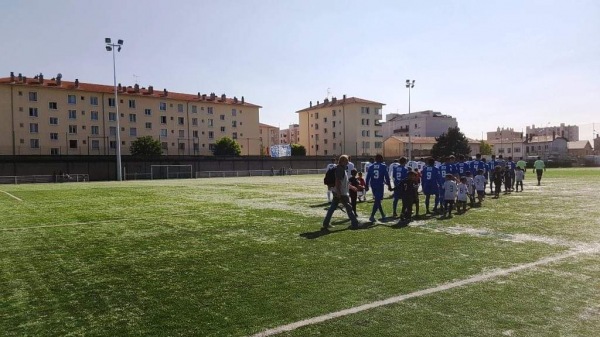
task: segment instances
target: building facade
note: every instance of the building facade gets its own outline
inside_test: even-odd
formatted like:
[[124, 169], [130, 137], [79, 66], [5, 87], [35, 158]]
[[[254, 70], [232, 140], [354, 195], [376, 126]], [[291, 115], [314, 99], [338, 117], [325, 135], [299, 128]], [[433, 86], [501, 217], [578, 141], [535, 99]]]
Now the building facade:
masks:
[[589, 141], [585, 140], [581, 141], [571, 141], [567, 143], [568, 151], [570, 157], [573, 158], [582, 158], [586, 156], [593, 155], [594, 151]]
[[299, 137], [299, 143], [305, 147], [308, 156], [336, 156], [341, 154], [356, 155], [373, 155], [383, 152], [383, 137], [381, 124], [383, 103], [363, 99], [344, 95], [342, 99], [332, 98], [313, 105], [311, 101], [309, 107], [298, 111], [300, 132]]
[[525, 148], [525, 157], [540, 157], [544, 160], [566, 160], [568, 157], [568, 143], [567, 139], [561, 137], [545, 136], [534, 136], [528, 135], [527, 140], [522, 144]]
[[299, 124], [290, 124], [288, 128], [289, 129], [284, 129], [280, 130], [279, 143], [282, 144], [298, 144], [300, 140], [299, 139], [300, 128]]
[[273, 126], [262, 123], [259, 124], [259, 137], [261, 144], [261, 155], [267, 155], [271, 152], [269, 150], [272, 145], [279, 144], [280, 131], [278, 127]]
[[391, 136], [409, 136], [409, 130], [411, 137], [438, 137], [442, 134], [447, 132], [448, 128], [454, 128], [458, 126], [456, 118], [452, 117], [448, 115], [444, 115], [440, 112], [435, 112], [431, 110], [415, 112], [410, 114], [386, 114], [386, 120], [383, 124], [383, 135], [386, 139]]
[[[244, 101], [244, 97], [227, 98], [226, 95], [172, 93], [165, 89], [158, 91], [151, 86], [145, 88], [117, 85], [118, 102], [115, 102], [114, 86], [79, 82], [76, 78], [74, 82], [62, 81], [61, 75], [51, 79], [44, 79], [43, 73], [30, 78], [12, 73], [10, 77], [0, 79], [0, 115], [6, 121], [0, 124], [0, 155], [116, 155], [116, 134], [120, 132], [122, 154], [129, 155], [131, 143], [140, 136], [151, 136], [161, 142], [164, 155], [212, 155], [213, 146], [218, 139], [226, 136], [237, 140], [242, 148], [242, 154], [258, 155], [260, 151], [259, 130], [259, 106]], [[118, 117], [121, 130], [116, 130]]]
[[597, 134], [595, 139], [594, 137], [593, 141], [594, 145], [593, 146], [594, 152], [596, 155], [600, 155], [600, 135]]
[[504, 142], [517, 142], [517, 141], [521, 142], [524, 140], [524, 136], [522, 132], [515, 131], [513, 128], [506, 128], [502, 127], [502, 128], [498, 127], [496, 131], [487, 132], [487, 137], [486, 139], [488, 143], [493, 144]]
[[566, 139], [569, 141], [579, 141], [579, 126], [566, 125], [562, 122], [559, 126], [535, 127], [535, 125], [529, 126], [526, 127], [526, 134], [536, 136], [548, 136], [561, 137]]

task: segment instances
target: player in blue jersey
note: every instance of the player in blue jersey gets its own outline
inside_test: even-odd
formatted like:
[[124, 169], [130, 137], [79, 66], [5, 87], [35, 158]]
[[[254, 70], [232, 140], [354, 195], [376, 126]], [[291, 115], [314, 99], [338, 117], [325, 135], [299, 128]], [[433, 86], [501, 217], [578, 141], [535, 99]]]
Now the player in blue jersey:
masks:
[[490, 160], [487, 164], [487, 171], [489, 172], [488, 176], [489, 178], [490, 190], [490, 194], [494, 194], [495, 193], [493, 185], [494, 185], [494, 175], [495, 167], [497, 166], [497, 162], [496, 157], [493, 153]]
[[383, 161], [383, 157], [381, 154], [377, 154], [375, 158], [375, 163], [369, 167], [366, 180], [367, 188], [371, 187], [374, 199], [373, 207], [371, 215], [369, 219], [371, 222], [375, 222], [375, 215], [378, 210], [380, 212], [382, 219], [385, 219], [385, 214], [382, 207], [382, 202], [384, 194], [384, 185], [387, 185], [391, 191], [391, 186], [387, 167]]
[[441, 159], [442, 163], [438, 168], [438, 178], [439, 192], [438, 197], [440, 201], [440, 212], [443, 213], [445, 205], [443, 201], [444, 199], [444, 186], [446, 175], [450, 174], [453, 175], [453, 166], [451, 163], [451, 157], [446, 157]]
[[470, 166], [471, 173], [474, 178], [478, 173], [479, 170], [485, 170], [485, 165], [481, 157], [482, 157], [480, 153], [477, 153], [476, 156], [475, 160], [471, 161]]
[[463, 155], [459, 155], [458, 158], [459, 162], [455, 165], [456, 169], [455, 175], [461, 178], [465, 176], [467, 171], [470, 170], [469, 166], [465, 161], [465, 156]]
[[397, 208], [398, 202], [402, 197], [402, 191], [400, 187], [400, 182], [406, 178], [408, 173], [408, 169], [406, 168], [407, 158], [403, 157], [399, 159], [399, 163], [393, 167], [392, 174], [392, 179], [394, 183], [393, 196], [393, 218], [398, 216], [397, 212]]
[[422, 188], [425, 198], [426, 214], [431, 214], [429, 206], [430, 206], [430, 198], [433, 194], [435, 199], [433, 211], [436, 212], [440, 201], [439, 196], [439, 170], [434, 166], [435, 162], [434, 158], [427, 159], [427, 166], [425, 166], [421, 172], [421, 176]]
[[507, 193], [513, 191], [513, 187], [515, 175], [515, 169], [516, 165], [513, 160], [512, 157], [508, 157], [508, 158], [505, 164], [505, 193]]

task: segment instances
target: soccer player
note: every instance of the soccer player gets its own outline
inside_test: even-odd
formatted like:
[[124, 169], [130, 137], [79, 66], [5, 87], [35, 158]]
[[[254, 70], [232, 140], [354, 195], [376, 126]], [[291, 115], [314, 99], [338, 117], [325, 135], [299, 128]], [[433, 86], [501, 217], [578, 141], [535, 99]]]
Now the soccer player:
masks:
[[432, 194], [435, 198], [433, 211], [436, 212], [438, 208], [439, 202], [439, 170], [434, 166], [435, 162], [434, 158], [427, 159], [427, 166], [423, 168], [422, 173], [421, 171], [422, 179], [421, 177], [423, 194], [425, 194], [425, 198], [426, 214], [431, 214], [430, 209], [430, 198]]
[[351, 229], [358, 229], [359, 224], [350, 204], [349, 191], [349, 181], [346, 169], [348, 162], [348, 156], [343, 155], [339, 157], [338, 164], [335, 169], [335, 186], [333, 189], [333, 199], [325, 217], [323, 221], [322, 230], [327, 231], [330, 226], [330, 222], [334, 211], [338, 208], [338, 204], [342, 203], [346, 211], [346, 213], [351, 222]]
[[470, 171], [468, 171], [465, 177], [463, 177], [466, 181], [465, 185], [467, 186], [469, 201], [470, 199], [470, 206], [473, 207], [475, 200], [475, 196], [474, 179]]
[[494, 176], [495, 168], [497, 165], [497, 163], [496, 156], [492, 154], [491, 159], [488, 163], [489, 180], [490, 184], [490, 194], [494, 194], [494, 188], [493, 190], [494, 180]]
[[522, 172], [526, 172], [526, 163], [523, 159], [523, 157], [520, 157], [519, 161], [516, 164], [516, 166], [521, 168], [524, 171]]
[[[332, 199], [332, 193], [333, 187], [327, 187], [327, 198], [329, 203], [331, 203]], [[329, 169], [334, 169], [336, 166], [336, 160], [334, 159], [332, 159], [331, 163], [328, 164], [326, 168], [327, 171], [331, 170]], [[273, 167], [272, 170], [273, 171], [274, 171]]]
[[444, 212], [442, 217], [447, 217], [452, 218], [452, 211], [455, 201], [457, 194], [457, 189], [456, 178], [451, 174], [447, 174], [445, 178], [444, 187], [445, 194], [444, 197], [444, 204], [445, 202]]
[[398, 185], [394, 188], [401, 190], [402, 200], [402, 207], [400, 220], [404, 221], [406, 220], [410, 221], [412, 217], [412, 206], [415, 202], [416, 188], [416, 173], [412, 171], [409, 171], [406, 177], [400, 181]]
[[398, 202], [402, 197], [402, 193], [403, 193], [401, 188], [396, 188], [396, 186], [399, 186], [400, 182], [406, 178], [408, 173], [408, 169], [406, 167], [407, 158], [403, 157], [399, 159], [399, 165], [395, 166], [392, 172], [392, 178], [394, 182], [393, 195], [393, 217], [397, 217], [397, 206]]
[[504, 173], [502, 168], [499, 164], [494, 168], [493, 175], [492, 174], [495, 188], [494, 193], [494, 198], [498, 199], [500, 196], [501, 189], [504, 176]]
[[390, 165], [388, 168], [388, 172], [392, 181], [394, 184], [393, 186], [395, 186], [395, 182], [393, 176], [394, 172], [394, 168], [398, 166], [400, 166], [399, 160], [398, 159], [394, 159], [394, 160]]
[[469, 167], [467, 163], [465, 163], [465, 156], [463, 155], [459, 155], [458, 158], [459, 161], [458, 164], [456, 164], [457, 177], [461, 178], [465, 176], [467, 171], [469, 170]]
[[480, 153], [477, 153], [476, 155], [476, 159], [472, 161], [470, 166], [471, 172], [473, 177], [477, 175], [477, 172], [481, 169], [485, 169], [485, 164], [482, 160], [482, 157]]
[[523, 186], [524, 174], [524, 170], [520, 168], [518, 165], [515, 171], [516, 188], [516, 192], [519, 192], [519, 185], [521, 188], [521, 192], [523, 192]]
[[538, 156], [536, 161], [534, 163], [534, 168], [536, 171], [538, 184], [536, 185], [540, 186], [541, 182], [541, 179], [543, 174], [546, 170], [544, 162], [540, 159], [542, 158]]
[[367, 180], [366, 178], [367, 189], [370, 187], [373, 193], [374, 201], [371, 215], [369, 219], [371, 222], [375, 222], [375, 215], [377, 211], [379, 211], [382, 219], [386, 218], [381, 204], [384, 194], [384, 184], [387, 185], [389, 190], [392, 190], [391, 186], [387, 167], [383, 161], [383, 157], [381, 154], [377, 154], [375, 158], [375, 163], [369, 167], [369, 171], [367, 173]]
[[462, 177], [457, 185], [457, 214], [461, 214], [466, 212], [467, 199], [468, 195], [468, 188], [467, 184], [468, 184], [466, 177]]
[[[506, 170], [509, 177], [509, 181], [505, 182], [508, 188], [508, 191], [512, 191], [514, 190], [515, 178], [515, 169], [516, 165], [514, 162], [512, 157], [508, 157], [506, 164], [505, 170]], [[506, 192], [506, 187], [505, 190]]]
[[485, 197], [485, 189], [486, 181], [487, 181], [484, 175], [483, 174], [483, 170], [479, 170], [476, 175], [474, 179], [475, 190], [476, 190], [478, 201], [480, 205]]

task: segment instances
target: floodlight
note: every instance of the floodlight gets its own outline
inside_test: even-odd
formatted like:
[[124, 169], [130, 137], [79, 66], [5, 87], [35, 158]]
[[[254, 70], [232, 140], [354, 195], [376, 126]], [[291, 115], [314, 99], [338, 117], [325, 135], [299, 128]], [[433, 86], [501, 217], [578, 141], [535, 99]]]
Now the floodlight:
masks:
[[121, 46], [119, 46], [117, 50], [119, 53], [121, 49]]
[[121, 39], [119, 39], [118, 42], [119, 45], [123, 45], [123, 42], [125, 42]]
[[111, 43], [111, 38], [105, 38], [105, 43]]
[[106, 48], [107, 51], [111, 51], [112, 49], [112, 47], [107, 45]]

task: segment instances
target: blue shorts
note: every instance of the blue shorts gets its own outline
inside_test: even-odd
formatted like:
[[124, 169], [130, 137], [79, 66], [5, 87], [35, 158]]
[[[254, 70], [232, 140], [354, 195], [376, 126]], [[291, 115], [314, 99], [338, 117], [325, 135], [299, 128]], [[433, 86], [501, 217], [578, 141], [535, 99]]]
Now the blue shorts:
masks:
[[437, 184], [425, 184], [422, 186], [423, 194], [427, 195], [431, 195], [436, 194], [439, 192], [439, 189]]
[[383, 199], [384, 193], [384, 189], [382, 188], [371, 188], [371, 192], [372, 192], [374, 198], [379, 199]]

